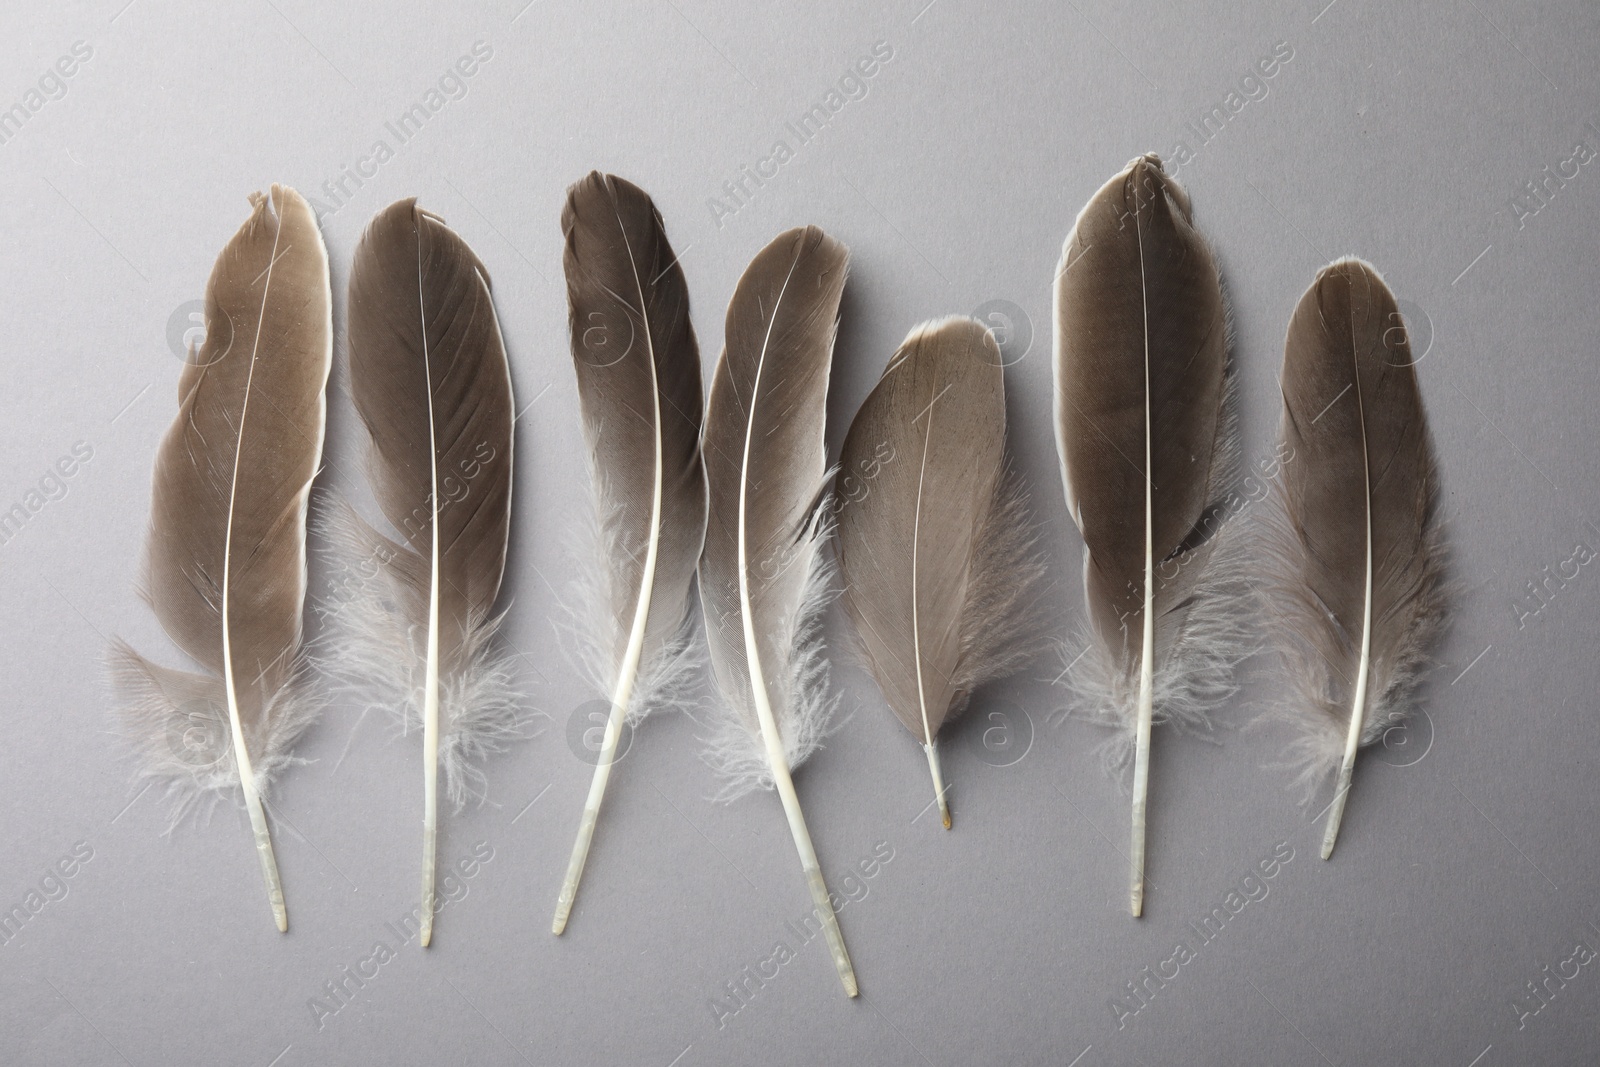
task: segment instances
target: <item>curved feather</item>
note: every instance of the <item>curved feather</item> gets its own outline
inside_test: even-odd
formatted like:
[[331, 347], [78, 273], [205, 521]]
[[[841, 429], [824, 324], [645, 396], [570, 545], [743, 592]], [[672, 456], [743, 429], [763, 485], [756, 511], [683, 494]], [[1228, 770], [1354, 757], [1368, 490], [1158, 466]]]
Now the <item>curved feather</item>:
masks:
[[280, 928], [287, 926], [282, 904], [259, 798], [317, 709], [295, 683], [302, 664], [302, 616], [306, 587], [306, 521], [310, 486], [320, 464], [325, 422], [325, 387], [331, 364], [332, 330], [327, 256], [312, 211], [295, 190], [274, 184], [268, 196], [252, 195], [253, 213], [218, 256], [207, 287], [206, 340], [185, 366], [179, 381], [180, 413], [160, 445], [154, 472], [145, 595], [174, 641], [210, 673], [203, 677], [156, 667], [122, 644], [114, 652], [115, 673], [133, 700], [131, 724], [154, 774], [166, 778], [184, 798], [242, 783]]
[[1039, 650], [1037, 609], [1031, 598], [1044, 569], [1032, 550], [1034, 540], [1020, 483], [1007, 469], [1005, 400], [1001, 354], [990, 332], [974, 319], [953, 317], [914, 328], [890, 360], [881, 379], [858, 412], [844, 441], [838, 485], [839, 563], [844, 585], [842, 603], [854, 626], [868, 666], [892, 711], [928, 752], [947, 827], [949, 820], [934, 745], [943, 723], [963, 710], [976, 687], [1011, 672]]
[[420, 722], [423, 731], [425, 824], [422, 945], [431, 938], [436, 770], [443, 763], [449, 796], [459, 804], [470, 783], [482, 779], [470, 762], [516, 731], [516, 706], [507, 663], [489, 644], [498, 621], [492, 614], [504, 574], [510, 518], [514, 408], [509, 370], [486, 270], [464, 241], [436, 217], [406, 198], [374, 217], [356, 250], [349, 283], [350, 392], [372, 441], [371, 478], [378, 506], [403, 540], [391, 543], [349, 515], [352, 539], [382, 562], [383, 583], [365, 598], [358, 638], [345, 658], [347, 668], [383, 679], [407, 723]]
[[1056, 283], [1056, 430], [1069, 509], [1083, 536], [1085, 592], [1093, 634], [1073, 682], [1096, 714], [1120, 728], [1108, 754], [1115, 765], [1134, 757], [1134, 915], [1141, 909], [1144, 812], [1150, 724], [1158, 720], [1203, 725], [1209, 703], [1232, 691], [1229, 670], [1246, 650], [1229, 597], [1222, 596], [1216, 553], [1223, 489], [1232, 467], [1232, 428], [1225, 404], [1228, 388], [1226, 312], [1216, 263], [1193, 222], [1189, 196], [1146, 154], [1104, 185], [1082, 211], [1065, 245]]
[[[611, 695], [640, 622], [637, 674], [650, 678], [661, 657], [677, 658], [706, 523], [706, 487], [699, 449], [703, 402], [699, 352], [690, 320], [687, 285], [653, 202], [642, 190], [621, 178], [594, 172], [570, 189], [562, 220], [572, 348], [595, 497], [600, 581], [586, 596], [595, 602], [590, 635], [593, 682]], [[660, 687], [634, 687], [625, 709], [635, 722], [651, 710]]]
[[827, 477], [824, 440], [825, 401], [839, 305], [849, 258], [844, 246], [813, 226], [784, 232], [759, 253], [739, 281], [727, 314], [724, 349], [715, 374], [707, 410], [703, 447], [710, 515], [699, 573], [711, 658], [720, 690], [733, 716], [714, 753], [734, 792], [772, 784], [751, 678], [759, 670], [790, 768], [800, 765], [821, 743], [830, 709], [818, 633], [820, 601], [826, 597], [826, 560], [822, 550], [829, 532], [817, 505]]
[[1341, 764], [1349, 740], [1369, 745], [1406, 715], [1412, 688], [1445, 614], [1444, 551], [1438, 515], [1438, 473], [1405, 327], [1392, 294], [1373, 266], [1356, 259], [1343, 259], [1321, 270], [1298, 304], [1287, 331], [1281, 381], [1284, 404], [1281, 431], [1287, 463], [1270, 532], [1267, 605], [1290, 668], [1297, 699], [1291, 714], [1301, 731], [1293, 749], [1308, 785]]
[[594, 171], [570, 189], [562, 217], [572, 348], [589, 456], [595, 507], [595, 558], [580, 588], [578, 612], [583, 662], [592, 683], [611, 698], [612, 708], [552, 929], [563, 931], [584, 866], [624, 719], [638, 722], [654, 708], [681, 704], [697, 659], [690, 653], [690, 591], [704, 538], [707, 503], [699, 446], [702, 417], [702, 388], [698, 348], [690, 321], [687, 285], [653, 202], [641, 189], [620, 178]]
[[828, 570], [822, 550], [830, 532], [819, 503], [825, 483], [824, 438], [825, 401], [838, 313], [849, 258], [845, 247], [813, 226], [781, 234], [756, 256], [738, 283], [727, 313], [724, 345], [709, 399], [703, 442], [710, 515], [699, 575], [712, 661], [726, 711], [711, 744], [711, 757], [730, 781], [726, 794], [771, 784], [783, 805], [812, 898], [846, 994], [857, 996], [856, 980], [789, 771], [819, 746], [831, 710], [819, 618], [828, 597]]

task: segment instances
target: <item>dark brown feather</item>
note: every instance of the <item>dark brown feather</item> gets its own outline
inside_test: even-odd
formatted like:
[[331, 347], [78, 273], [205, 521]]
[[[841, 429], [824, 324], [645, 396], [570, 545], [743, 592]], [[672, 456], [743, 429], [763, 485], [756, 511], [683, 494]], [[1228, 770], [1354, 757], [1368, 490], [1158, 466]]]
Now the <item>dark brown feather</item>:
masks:
[[[1147, 155], [1105, 185], [1085, 207], [1066, 246], [1057, 287], [1057, 427], [1070, 511], [1084, 537], [1086, 594], [1096, 631], [1126, 672], [1137, 672], [1144, 598], [1147, 390], [1154, 559], [1159, 564], [1193, 551], [1204, 515], [1216, 504], [1227, 467], [1228, 422], [1223, 408], [1228, 363], [1225, 312], [1216, 262], [1192, 222], [1189, 198], [1153, 157]], [[1158, 582], [1156, 597], [1158, 648], [1170, 640], [1200, 569], [1184, 563], [1179, 581]]]
[[652, 200], [640, 188], [615, 176], [594, 172], [570, 188], [562, 217], [573, 357], [594, 478], [607, 581], [604, 593], [614, 625], [609, 640], [609, 675], [621, 660], [634, 621], [652, 529], [658, 446], [662, 471], [660, 533], [653, 579], [645, 661], [679, 632], [704, 537], [707, 496], [699, 449], [703, 402], [699, 352], [690, 319], [687, 284]]
[[349, 279], [350, 392], [373, 443], [371, 466], [375, 497], [386, 518], [424, 560], [431, 558], [434, 482], [439, 491], [441, 659], [459, 670], [472, 627], [490, 617], [504, 573], [510, 514], [513, 406], [508, 364], [492, 302], [488, 272], [468, 246], [438, 218], [405, 198], [374, 217], [357, 248]]

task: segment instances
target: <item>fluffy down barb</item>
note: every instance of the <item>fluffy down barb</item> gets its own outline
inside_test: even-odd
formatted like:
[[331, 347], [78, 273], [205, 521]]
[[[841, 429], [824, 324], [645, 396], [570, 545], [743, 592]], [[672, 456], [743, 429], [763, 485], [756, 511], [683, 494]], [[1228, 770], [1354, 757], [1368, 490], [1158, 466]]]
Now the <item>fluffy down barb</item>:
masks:
[[[422, 729], [427, 632], [405, 608], [417, 589], [404, 575], [404, 568], [422, 565], [411, 552], [375, 530], [343, 501], [328, 509], [320, 531], [345, 569], [343, 577], [316, 607], [327, 627], [314, 662], [367, 708], [380, 707], [393, 714], [405, 733]], [[503, 616], [473, 619], [460, 652], [461, 669], [441, 675], [439, 760], [445, 775], [445, 796], [459, 809], [469, 798], [482, 800], [486, 778], [477, 765], [511, 741], [527, 736], [529, 725], [519, 706], [521, 697], [512, 655], [493, 640]]]
[[[618, 650], [625, 645], [628, 634], [623, 622], [611, 608], [617, 599], [615, 585], [619, 576], [612, 562], [618, 552], [626, 551], [616, 513], [601, 515], [601, 501], [610, 498], [605, 492], [597, 492], [587, 525], [578, 534], [569, 553], [578, 566], [563, 608], [566, 616], [559, 625], [565, 652], [580, 676], [599, 698], [609, 700], [620, 667]], [[669, 625], [651, 627], [651, 635], [665, 629], [665, 636], [649, 643], [640, 663], [627, 708], [627, 723], [635, 727], [652, 712], [667, 710], [690, 711], [694, 702], [694, 691], [705, 657], [696, 630], [691, 598], [678, 609], [678, 618], [672, 619], [673, 605], [652, 606]]]
[[[163, 667], [151, 662], [119, 639], [107, 654], [111, 680], [121, 699], [119, 710], [123, 728], [140, 756], [140, 779], [163, 785], [174, 806], [172, 824], [240, 788], [238, 768], [233, 756], [225, 687], [220, 679]], [[306, 761], [292, 755], [294, 745], [320, 713], [325, 703], [305, 684], [305, 660], [291, 672], [291, 680], [274, 695], [261, 718], [245, 725], [245, 741], [251, 756], [257, 790], [265, 797], [273, 781], [286, 766]]]
[[[785, 633], [776, 645], [792, 651], [770, 680], [774, 707], [786, 709], [777, 718], [789, 768], [794, 770], [820, 748], [824, 739], [842, 724], [832, 722], [839, 698], [829, 692], [829, 668], [822, 626], [824, 613], [835, 594], [833, 561], [825, 549], [833, 531], [825, 518], [830, 502], [826, 499], [816, 510], [808, 530], [797, 544], [788, 566], [805, 568], [805, 583], [795, 611], [786, 621]], [[719, 703], [705, 722], [704, 758], [724, 782], [714, 799], [727, 802], [754, 791], [774, 788], [774, 781], [753, 707], [744, 699], [735, 708]], [[724, 686], [724, 692], [734, 691], [734, 686]]]

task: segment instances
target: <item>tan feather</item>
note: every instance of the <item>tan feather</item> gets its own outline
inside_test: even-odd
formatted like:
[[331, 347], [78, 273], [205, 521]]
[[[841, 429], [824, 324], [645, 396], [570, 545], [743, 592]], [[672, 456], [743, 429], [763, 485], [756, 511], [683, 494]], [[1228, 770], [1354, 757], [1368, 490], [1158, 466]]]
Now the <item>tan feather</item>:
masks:
[[287, 930], [286, 909], [260, 796], [276, 773], [291, 760], [291, 747], [318, 708], [300, 685], [303, 607], [306, 589], [306, 521], [310, 485], [320, 463], [325, 421], [325, 387], [331, 363], [332, 331], [327, 257], [314, 215], [297, 192], [274, 184], [268, 196], [252, 195], [253, 213], [219, 255], [206, 291], [206, 341], [185, 366], [179, 381], [180, 413], [160, 446], [154, 472], [146, 595], [164, 629], [208, 674], [201, 676], [158, 667], [120, 643], [113, 651], [114, 674], [130, 700], [129, 725], [144, 753], [149, 773], [164, 779], [184, 798], [241, 785], [277, 925]]
[[840, 567], [844, 584], [842, 603], [852, 620], [868, 666], [892, 711], [925, 748], [945, 828], [952, 825], [936, 747], [937, 735], [947, 719], [962, 712], [976, 687], [1014, 671], [1040, 649], [1042, 632], [1035, 593], [1045, 569], [1033, 551], [1034, 536], [1020, 482], [1007, 468], [1005, 403], [1001, 354], [989, 330], [971, 318], [950, 318], [916, 327], [889, 361], [880, 381], [858, 412], [845, 439], [837, 482]]

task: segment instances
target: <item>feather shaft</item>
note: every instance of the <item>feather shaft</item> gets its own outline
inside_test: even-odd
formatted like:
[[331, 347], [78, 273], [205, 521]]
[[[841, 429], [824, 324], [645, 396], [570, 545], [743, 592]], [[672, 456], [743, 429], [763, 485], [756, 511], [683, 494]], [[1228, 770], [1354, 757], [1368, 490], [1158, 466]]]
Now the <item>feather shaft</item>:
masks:
[[[243, 731], [234, 673], [231, 634], [231, 598], [232, 548], [240, 465], [256, 364], [259, 354], [263, 316], [258, 318], [256, 335], [252, 347], [251, 364], [247, 373], [230, 478], [221, 583], [221, 643], [230, 732], [245, 802], [270, 904], [278, 930], [286, 933], [288, 925], [285, 899], [270, 835]], [[275, 237], [262, 296], [262, 308], [266, 307], [270, 296], [272, 277], [282, 230], [281, 224]]]
[[[1371, 461], [1367, 437], [1365, 405], [1361, 390], [1355, 391], [1360, 433], [1364, 496], [1367, 503], [1364, 513], [1364, 579], [1361, 638], [1358, 668], [1350, 717], [1335, 795], [1321, 848], [1321, 859], [1330, 859], [1335, 846], [1353, 776], [1354, 765], [1364, 726], [1366, 693], [1371, 660], [1373, 589], [1372, 523], [1371, 508]], [[1359, 354], [1356, 349], [1358, 333], [1352, 320], [1352, 368], [1355, 380], [1359, 381]]]
[[439, 737], [440, 633], [440, 543], [437, 420], [434, 399], [434, 387], [428, 349], [427, 310], [424, 298], [422, 251], [420, 239], [417, 248], [418, 313], [422, 346], [422, 364], [427, 394], [427, 415], [430, 459], [429, 468], [430, 546], [429, 591], [423, 710], [424, 826], [421, 884], [422, 923], [419, 938], [421, 948], [430, 946], [435, 907], [437, 832], [437, 794]]
[[1144, 562], [1139, 694], [1135, 738], [1135, 757], [1130, 854], [1130, 911], [1135, 918], [1142, 914], [1144, 887], [1150, 737], [1153, 717], [1154, 665], [1154, 543], [1152, 453], [1149, 299], [1144, 256], [1143, 225], [1137, 209], [1134, 214], [1138, 246], [1143, 327], [1144, 425]]
[[[643, 650], [650, 613], [660, 541], [664, 466], [662, 453], [660, 397], [655, 385], [655, 355], [652, 341], [647, 341], [652, 384], [654, 455], [650, 530], [634, 616], [620, 667], [595, 771], [585, 803], [577, 836], [560, 892], [551, 932], [559, 936], [565, 929], [591, 845], [625, 717], [629, 708]], [[641, 307], [644, 293], [640, 285]]]

